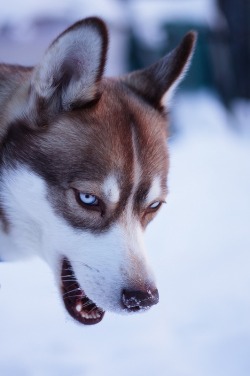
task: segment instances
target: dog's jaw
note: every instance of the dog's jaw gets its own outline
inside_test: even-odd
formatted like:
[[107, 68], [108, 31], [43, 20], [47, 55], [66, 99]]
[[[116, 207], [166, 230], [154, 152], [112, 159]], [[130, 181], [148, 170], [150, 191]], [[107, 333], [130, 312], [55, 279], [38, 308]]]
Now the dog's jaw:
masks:
[[70, 315], [77, 321], [83, 324], [87, 325], [91, 325], [99, 323], [104, 317], [105, 311], [99, 307], [90, 299], [87, 296], [78, 283], [71, 265], [67, 258], [62, 259], [61, 274], [61, 289], [62, 297], [65, 307]]

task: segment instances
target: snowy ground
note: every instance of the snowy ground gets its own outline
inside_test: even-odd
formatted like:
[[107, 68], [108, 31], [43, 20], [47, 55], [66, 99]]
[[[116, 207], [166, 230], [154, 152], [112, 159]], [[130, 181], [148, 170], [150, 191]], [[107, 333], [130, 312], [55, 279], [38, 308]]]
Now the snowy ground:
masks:
[[196, 94], [180, 96], [175, 105], [173, 120], [184, 130], [171, 144], [171, 169], [169, 179], [170, 192], [167, 205], [150, 227], [147, 236], [149, 252], [158, 280], [160, 303], [145, 314], [126, 316], [107, 314], [103, 322], [93, 327], [81, 327], [67, 317], [58, 298], [51, 274], [46, 265], [37, 260], [18, 264], [0, 264], [0, 376], [99, 376], [145, 376], [158, 375], [181, 376], [250, 376], [250, 296], [249, 292], [250, 280], [250, 237], [249, 233], [250, 217], [250, 139], [229, 131], [227, 115], [215, 97], [202, 92]]

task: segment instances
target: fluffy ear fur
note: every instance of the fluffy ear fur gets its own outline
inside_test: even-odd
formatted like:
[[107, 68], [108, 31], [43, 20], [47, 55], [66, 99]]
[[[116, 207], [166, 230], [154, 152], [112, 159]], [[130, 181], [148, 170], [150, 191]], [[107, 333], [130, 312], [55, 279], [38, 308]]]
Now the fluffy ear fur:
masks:
[[94, 100], [98, 94], [98, 82], [101, 78], [104, 68], [108, 42], [107, 30], [105, 24], [99, 19], [94, 17], [85, 19], [76, 23], [62, 33], [50, 46], [46, 52], [40, 65], [35, 68], [31, 83], [32, 90], [43, 100], [48, 103], [53, 98], [60, 102], [60, 108], [66, 111]]
[[191, 61], [197, 36], [195, 32], [191, 31], [186, 34], [181, 42], [177, 47], [164, 57], [152, 65], [147, 68], [133, 72], [123, 77], [121, 80], [133, 90], [143, 97], [156, 108], [160, 108], [170, 100], [175, 88], [177, 87], [187, 71]]

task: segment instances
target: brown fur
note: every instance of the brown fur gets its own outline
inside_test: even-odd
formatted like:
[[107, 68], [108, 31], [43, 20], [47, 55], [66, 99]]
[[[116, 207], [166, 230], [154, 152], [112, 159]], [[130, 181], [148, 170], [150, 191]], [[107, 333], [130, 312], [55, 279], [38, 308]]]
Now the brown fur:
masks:
[[[97, 19], [88, 19], [75, 24], [58, 37], [51, 47], [63, 36], [85, 25], [93, 25], [102, 36], [101, 54], [99, 67], [96, 73], [94, 90], [90, 89], [91, 97], [86, 104], [86, 98], [79, 102], [79, 97], [70, 106], [71, 110], [65, 111], [61, 106], [61, 97], [71, 79], [69, 75], [74, 75], [74, 59], [71, 66], [68, 57], [57, 70], [50, 89], [55, 91], [51, 97], [42, 97], [36, 93], [34, 81], [38, 74], [38, 68], [26, 68], [18, 66], [0, 65], [0, 125], [1, 165], [12, 167], [17, 164], [24, 164], [44, 178], [47, 183], [49, 191], [48, 197], [56, 211], [75, 227], [99, 232], [107, 229], [121, 214], [131, 193], [133, 185], [135, 153], [133, 139], [135, 139], [137, 158], [142, 169], [140, 183], [134, 196], [134, 214], [139, 217], [144, 228], [155, 212], [145, 214], [143, 204], [154, 176], [160, 176], [163, 196], [167, 190], [166, 184], [168, 168], [168, 154], [166, 146], [167, 131], [166, 112], [162, 110], [161, 98], [181, 73], [191, 54], [195, 37], [193, 33], [189, 33], [176, 50], [146, 70], [133, 73], [121, 79], [101, 79], [106, 56], [107, 44], [107, 33], [103, 22]], [[107, 175], [107, 171], [117, 177], [121, 193], [119, 202], [114, 207], [103, 210], [101, 217], [97, 211], [90, 217], [83, 217], [77, 201], [74, 196], [74, 187], [77, 182], [92, 182], [92, 186], [97, 186], [96, 192], [90, 192], [99, 195], [98, 188]]]
[[[35, 130], [21, 119], [12, 124], [3, 142], [3, 156], [5, 163], [15, 164], [16, 162], [27, 165], [46, 180], [51, 190], [49, 197], [57, 198], [53, 202], [53, 206], [73, 225], [79, 228], [100, 229], [97, 222], [89, 223], [78, 216], [77, 204], [72, 195], [68, 198], [68, 191], [76, 181], [89, 181], [102, 183], [108, 171], [116, 176], [120, 183], [121, 195], [119, 204], [102, 222], [101, 230], [106, 229], [120, 214], [130, 194], [133, 184], [133, 168], [134, 154], [132, 142], [132, 128], [135, 132], [140, 164], [143, 168], [141, 182], [135, 197], [137, 203], [141, 202], [149, 189], [151, 180], [155, 174], [161, 175], [163, 190], [165, 190], [168, 161], [166, 146], [167, 129], [165, 116], [152, 108], [123, 84], [118, 81], [110, 79], [104, 79], [101, 85], [102, 96], [97, 104], [87, 109], [73, 111], [67, 114], [62, 114], [46, 127]], [[99, 192], [95, 192], [99, 197]]]
[[192, 54], [195, 37], [194, 33], [189, 33], [175, 50], [150, 67], [121, 78], [102, 78], [107, 53], [108, 35], [104, 23], [96, 18], [89, 18], [78, 22], [62, 33], [49, 47], [39, 65], [33, 68], [5, 65], [0, 65], [0, 219], [2, 223], [1, 238], [5, 244], [1, 252], [4, 258], [9, 259], [35, 253], [45, 259], [55, 272], [65, 307], [73, 318], [83, 324], [95, 324], [101, 321], [106, 310], [133, 312], [144, 310], [159, 302], [159, 294], [146, 258], [142, 237], [142, 232], [155, 215], [163, 202], [167, 192], [167, 177], [169, 161], [167, 146], [168, 126], [163, 97], [170, 94], [182, 77]]

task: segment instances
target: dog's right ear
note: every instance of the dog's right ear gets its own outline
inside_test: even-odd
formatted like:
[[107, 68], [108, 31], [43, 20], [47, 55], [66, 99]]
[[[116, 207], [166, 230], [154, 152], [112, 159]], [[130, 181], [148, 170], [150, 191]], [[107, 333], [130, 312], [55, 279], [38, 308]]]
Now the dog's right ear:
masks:
[[148, 102], [156, 108], [161, 109], [167, 105], [170, 101], [175, 89], [179, 84], [185, 75], [190, 64], [196, 43], [197, 35], [195, 31], [191, 31], [186, 34], [178, 46], [173, 50], [155, 63], [148, 67], [128, 74], [122, 77], [122, 81], [131, 89], [141, 96]]
[[50, 46], [47, 50], [41, 62], [34, 70], [31, 83], [31, 89], [42, 103], [48, 104], [52, 101], [56, 101], [57, 106], [62, 110], [67, 111], [95, 100], [98, 95], [98, 83], [102, 76], [105, 64], [108, 41], [108, 35], [106, 27], [101, 19], [93, 17], [85, 19], [74, 24], [63, 32]]

